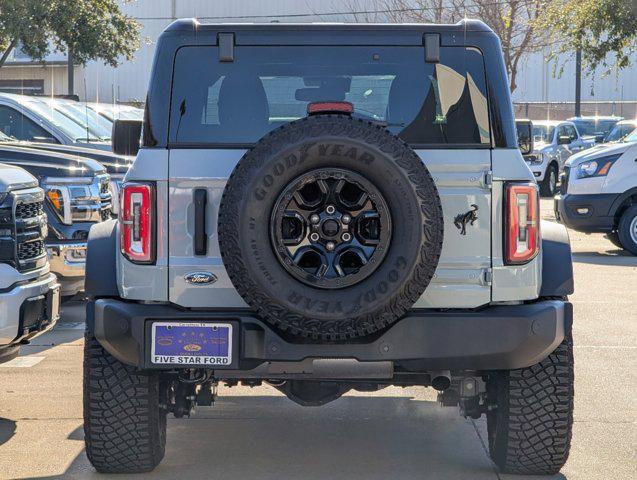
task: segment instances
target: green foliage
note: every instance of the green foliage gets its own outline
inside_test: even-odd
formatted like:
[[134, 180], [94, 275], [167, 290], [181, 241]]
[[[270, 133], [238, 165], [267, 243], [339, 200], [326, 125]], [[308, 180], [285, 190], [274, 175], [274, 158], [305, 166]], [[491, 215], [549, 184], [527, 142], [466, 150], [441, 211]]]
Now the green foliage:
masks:
[[17, 41], [25, 53], [35, 59], [41, 60], [49, 53], [52, 45], [54, 49], [65, 51], [70, 48], [76, 63], [84, 64], [90, 60], [102, 59], [105, 63], [116, 66], [120, 57], [131, 60], [139, 45], [139, 35], [140, 25], [132, 18], [121, 13], [117, 0], [0, 0], [0, 49], [5, 50]]
[[637, 50], [637, 14], [634, 0], [556, 0], [549, 3], [541, 22], [545, 27], [550, 28], [560, 41], [557, 45], [558, 52], [572, 52], [581, 48], [583, 62], [590, 70], [600, 65], [608, 66], [607, 60], [613, 57], [615, 66], [623, 68], [631, 64], [631, 57]]

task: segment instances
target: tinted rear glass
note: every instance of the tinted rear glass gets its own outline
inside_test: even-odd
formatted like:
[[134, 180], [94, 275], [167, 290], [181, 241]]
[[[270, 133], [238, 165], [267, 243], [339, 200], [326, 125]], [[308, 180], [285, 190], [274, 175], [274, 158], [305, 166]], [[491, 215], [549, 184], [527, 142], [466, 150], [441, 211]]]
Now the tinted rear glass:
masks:
[[260, 47], [235, 47], [235, 62], [219, 62], [217, 47], [184, 47], [178, 51], [175, 62], [171, 106], [170, 141], [172, 145], [231, 144], [253, 144], [269, 131], [283, 124], [306, 116], [308, 103], [322, 101], [348, 101], [354, 105], [354, 116], [381, 124], [413, 145], [462, 144], [489, 145], [490, 137], [486, 85], [482, 55], [478, 50], [461, 47], [441, 48], [441, 63], [425, 63], [423, 47]]

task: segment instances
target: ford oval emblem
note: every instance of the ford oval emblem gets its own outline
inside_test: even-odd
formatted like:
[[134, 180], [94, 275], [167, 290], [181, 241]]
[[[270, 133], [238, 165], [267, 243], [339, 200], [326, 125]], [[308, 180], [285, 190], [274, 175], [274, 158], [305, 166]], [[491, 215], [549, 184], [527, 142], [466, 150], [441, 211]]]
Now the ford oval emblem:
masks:
[[205, 285], [213, 283], [217, 281], [217, 277], [213, 274], [209, 272], [193, 272], [185, 275], [184, 278], [187, 283], [194, 285]]

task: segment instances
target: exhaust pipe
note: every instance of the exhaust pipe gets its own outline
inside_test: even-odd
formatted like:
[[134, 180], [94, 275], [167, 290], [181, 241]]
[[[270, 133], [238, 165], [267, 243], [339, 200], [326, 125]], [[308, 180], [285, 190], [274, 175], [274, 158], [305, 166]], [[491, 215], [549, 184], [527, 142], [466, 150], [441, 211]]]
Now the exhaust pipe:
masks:
[[435, 371], [430, 373], [431, 381], [431, 386], [438, 391], [442, 391], [446, 390], [450, 387], [451, 383], [450, 370], [445, 370], [443, 371]]

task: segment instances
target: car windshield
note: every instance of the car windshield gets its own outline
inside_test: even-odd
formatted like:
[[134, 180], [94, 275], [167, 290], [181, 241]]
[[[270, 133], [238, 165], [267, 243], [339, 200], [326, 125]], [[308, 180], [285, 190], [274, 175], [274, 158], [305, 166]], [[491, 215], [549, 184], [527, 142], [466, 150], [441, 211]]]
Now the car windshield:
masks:
[[636, 129], [636, 125], [631, 123], [625, 123], [621, 124], [617, 123], [610, 132], [605, 139], [606, 142], [616, 142], [621, 141], [625, 137]]
[[8, 135], [7, 136], [4, 132], [0, 131], [0, 142], [15, 141], [17, 141], [18, 140], [13, 137]]
[[88, 129], [91, 133], [103, 141], [110, 141], [112, 124], [109, 120], [99, 115], [82, 103], [72, 102], [55, 102], [53, 105], [54, 107], [72, 120], [81, 125], [84, 130]]
[[624, 142], [637, 142], [637, 129], [635, 129], [628, 135], [624, 137], [621, 141]]
[[551, 143], [554, 135], [555, 128], [554, 126], [533, 124], [533, 136], [535, 142], [540, 142]]
[[605, 119], [607, 120], [583, 119], [573, 120], [582, 136], [588, 136], [605, 135], [609, 133], [612, 128], [617, 122], [617, 120]]
[[25, 102], [25, 106], [37, 114], [46, 119], [75, 141], [97, 141], [102, 140], [89, 129], [88, 130], [77, 122], [73, 120], [63, 113], [57, 110], [50, 105], [44, 102], [36, 100], [30, 100]]

